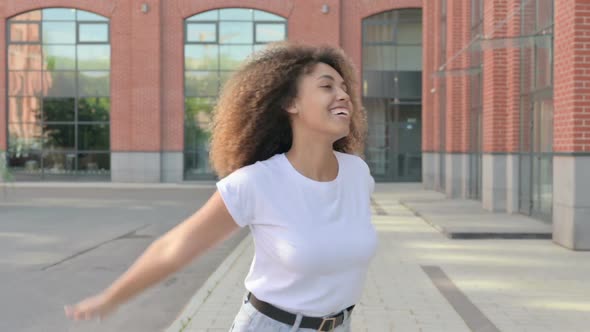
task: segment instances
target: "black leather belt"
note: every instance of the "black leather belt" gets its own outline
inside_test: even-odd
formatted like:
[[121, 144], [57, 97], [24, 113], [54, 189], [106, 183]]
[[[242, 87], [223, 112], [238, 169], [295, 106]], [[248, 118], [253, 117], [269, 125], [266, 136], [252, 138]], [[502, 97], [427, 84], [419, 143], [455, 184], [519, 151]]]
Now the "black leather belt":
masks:
[[[258, 311], [271, 318], [280, 322], [293, 326], [295, 323], [297, 315], [288, 312], [278, 308], [266, 302], [257, 299], [253, 294], [249, 292], [247, 297], [249, 301]], [[300, 326], [302, 328], [314, 329], [318, 331], [331, 331], [343, 323], [344, 319], [344, 310], [336, 315], [324, 318], [303, 316]], [[350, 317], [350, 315], [355, 305], [346, 308]]]

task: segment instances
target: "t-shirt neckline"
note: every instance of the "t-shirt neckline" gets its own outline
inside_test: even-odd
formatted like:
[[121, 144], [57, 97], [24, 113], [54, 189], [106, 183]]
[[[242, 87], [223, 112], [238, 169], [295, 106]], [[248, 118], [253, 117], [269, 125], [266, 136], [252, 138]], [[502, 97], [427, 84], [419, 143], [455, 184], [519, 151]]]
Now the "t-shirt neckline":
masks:
[[343, 170], [342, 163], [336, 151], [334, 151], [334, 154], [338, 163], [338, 171], [337, 175], [333, 180], [329, 181], [318, 181], [310, 178], [300, 173], [291, 163], [287, 157], [286, 153], [282, 153], [282, 157], [287, 166], [291, 172], [295, 174], [295, 176], [303, 181], [319, 186], [327, 186], [335, 184], [339, 182], [342, 176]]

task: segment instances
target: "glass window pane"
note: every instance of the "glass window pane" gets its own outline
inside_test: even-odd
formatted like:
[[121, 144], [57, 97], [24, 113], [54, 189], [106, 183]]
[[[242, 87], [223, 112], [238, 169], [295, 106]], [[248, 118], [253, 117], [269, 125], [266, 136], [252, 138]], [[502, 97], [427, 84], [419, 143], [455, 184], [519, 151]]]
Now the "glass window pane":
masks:
[[41, 125], [37, 123], [10, 123], [8, 126], [8, 139], [9, 151], [12, 151], [16, 153], [22, 153], [23, 151], [34, 150], [40, 150], [42, 147], [42, 136]]
[[48, 22], [43, 24], [43, 44], [76, 44], [76, 26], [75, 22]]
[[253, 44], [253, 23], [249, 22], [220, 22], [220, 27], [219, 44]]
[[253, 48], [249, 45], [250, 46], [220, 46], [220, 69], [227, 69], [232, 70], [237, 68], [252, 52]]
[[285, 39], [286, 32], [286, 28], [285, 24], [256, 24], [256, 43], [265, 42], [270, 42], [281, 41]]
[[43, 133], [44, 141], [43, 148], [51, 150], [60, 150], [75, 149], [75, 125], [71, 124], [48, 124], [43, 126]]
[[398, 46], [397, 49], [397, 58], [398, 62], [397, 65], [398, 70], [403, 71], [421, 71], [422, 67], [422, 46]]
[[264, 50], [267, 46], [268, 45], [262, 44], [255, 44], [254, 47], [254, 52], [258, 52]]
[[41, 45], [25, 45], [13, 44], [9, 45], [8, 52], [8, 70], [42, 70], [42, 64]]
[[9, 74], [9, 96], [37, 96], [41, 95], [42, 89], [42, 77], [47, 78], [47, 75], [42, 76], [42, 72], [36, 71], [10, 71]]
[[27, 24], [23, 23], [14, 23], [9, 25], [10, 33], [10, 42], [40, 42], [40, 25], [37, 23], [31, 23]]
[[259, 21], [277, 21], [284, 22], [287, 20], [280, 16], [270, 13], [258, 10], [254, 10], [254, 20]]
[[379, 70], [390, 71], [396, 69], [396, 46], [365, 46], [363, 49], [363, 70]]
[[80, 98], [78, 101], [78, 121], [109, 121], [110, 107], [110, 98], [100, 97], [93, 97], [89, 98]]
[[87, 174], [103, 174], [107, 173], [110, 169], [110, 154], [106, 153], [79, 153], [77, 158], [78, 162], [78, 171]]
[[110, 45], [77, 45], [78, 55], [78, 70], [110, 70], [110, 57], [111, 49]]
[[216, 24], [208, 23], [188, 23], [187, 26], [187, 42], [216, 42]]
[[74, 153], [52, 152], [43, 152], [43, 172], [46, 174], [74, 174], [76, 164], [75, 159], [76, 155]]
[[75, 98], [43, 98], [43, 113], [44, 121], [49, 122], [56, 121], [60, 121], [71, 122], [75, 121]]
[[219, 84], [219, 80], [218, 75], [216, 71], [212, 71], [208, 72], [186, 72], [185, 96], [199, 96], [203, 97], [210, 96], [215, 96], [218, 94]]
[[397, 42], [401, 44], [421, 44], [422, 38], [422, 22], [398, 22], [397, 37]]
[[42, 11], [40, 10], [36, 10], [32, 11], [15, 16], [14, 17], [9, 20], [11, 21], [40, 21], [42, 16]]
[[85, 11], [79, 10], [77, 10], [77, 20], [80, 21], [108, 21], [108, 18], [104, 17], [100, 15]]
[[42, 10], [43, 12], [43, 20], [45, 21], [58, 20], [64, 20], [68, 21], [68, 20], [72, 21], [75, 20], [75, 9], [65, 8], [47, 8]]
[[106, 71], [81, 71], [78, 76], [79, 80], [79, 96], [110, 96], [110, 73]]
[[394, 29], [393, 24], [364, 24], [364, 34], [363, 39], [365, 43], [378, 42], [393, 42], [394, 38]]
[[218, 45], [185, 45], [185, 70], [214, 70], [218, 68]]
[[110, 138], [109, 125], [105, 124], [100, 124], [88, 125], [84, 124], [78, 126], [78, 150], [104, 150], [108, 151], [110, 146]]
[[213, 10], [195, 15], [187, 19], [187, 21], [216, 21], [219, 19], [218, 14], [219, 10]]
[[54, 71], [52, 72], [44, 72], [46, 85], [44, 91], [47, 91], [43, 96], [58, 97], [63, 97], [76, 96], [76, 72]]
[[43, 65], [44, 69], [49, 71], [58, 70], [76, 70], [76, 65], [75, 61], [76, 57], [76, 51], [75, 46], [59, 45], [43, 45]]
[[40, 175], [41, 171], [40, 169], [41, 161], [41, 151], [36, 151], [8, 150], [8, 166], [14, 171], [20, 173], [31, 174], [35, 174]]
[[197, 149], [210, 140], [210, 130], [211, 116], [215, 103], [215, 99], [211, 98], [185, 98], [185, 150], [190, 150]]
[[10, 97], [8, 100], [8, 110], [9, 108], [8, 117], [8, 122], [22, 122], [35, 123], [40, 121], [41, 117], [40, 109], [41, 107], [41, 99], [34, 97]]
[[253, 10], [251, 9], [234, 8], [231, 8], [227, 9], [221, 9], [220, 12], [220, 20], [240, 20], [251, 21], [253, 18]]
[[108, 42], [109, 38], [108, 37], [108, 24], [102, 23], [88, 24], [90, 23], [79, 24], [79, 42]]

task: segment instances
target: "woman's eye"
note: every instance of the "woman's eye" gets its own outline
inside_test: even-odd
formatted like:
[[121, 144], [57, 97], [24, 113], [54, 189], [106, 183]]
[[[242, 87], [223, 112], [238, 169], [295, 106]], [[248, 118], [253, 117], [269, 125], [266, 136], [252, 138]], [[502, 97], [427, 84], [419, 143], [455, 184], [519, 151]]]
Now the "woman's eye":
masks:
[[323, 85], [325, 86], [320, 86], [323, 88], [331, 88], [331, 85]]

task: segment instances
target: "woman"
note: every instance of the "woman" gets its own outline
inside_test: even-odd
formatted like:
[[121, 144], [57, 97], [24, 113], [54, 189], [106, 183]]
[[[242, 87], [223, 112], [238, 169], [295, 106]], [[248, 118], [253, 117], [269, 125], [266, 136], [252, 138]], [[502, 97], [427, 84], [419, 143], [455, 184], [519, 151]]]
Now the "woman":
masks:
[[102, 293], [65, 310], [71, 319], [87, 319], [106, 316], [122, 303], [181, 268], [210, 248], [226, 238], [239, 227], [249, 226], [255, 245], [255, 256], [245, 282], [247, 293], [230, 331], [350, 331], [350, 316], [355, 303], [360, 299], [369, 262], [375, 253], [377, 241], [376, 233], [370, 221], [370, 195], [374, 188], [374, 181], [365, 162], [357, 156], [363, 147], [366, 121], [357, 96], [353, 66], [343, 52], [331, 47], [313, 47], [285, 43], [275, 45], [254, 56], [226, 83], [215, 111], [211, 147], [211, 160], [213, 168], [222, 179], [217, 184], [217, 190], [199, 211], [154, 242], [127, 272]]

